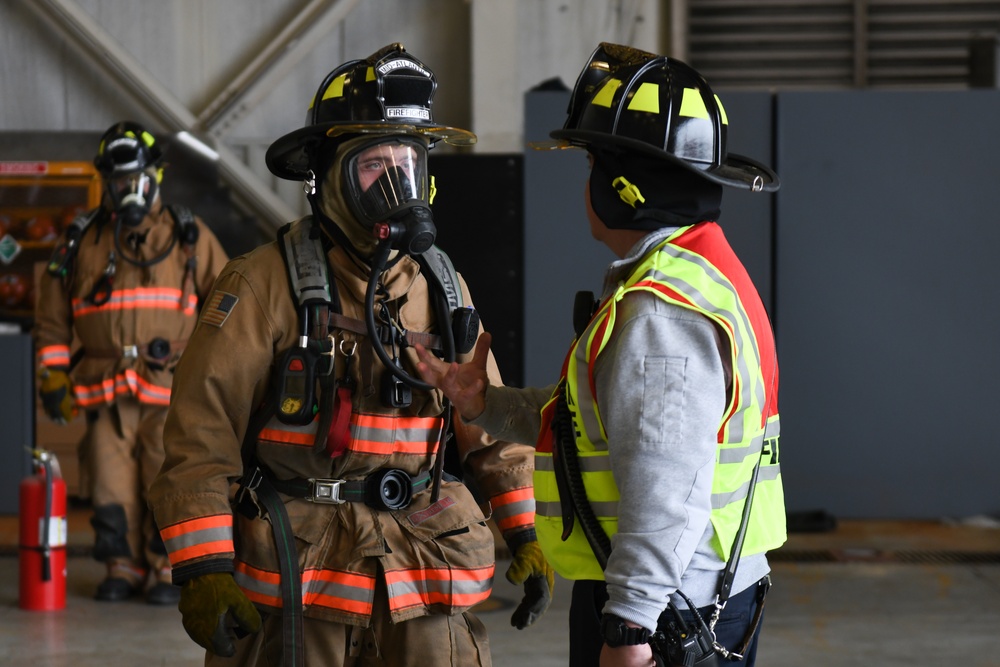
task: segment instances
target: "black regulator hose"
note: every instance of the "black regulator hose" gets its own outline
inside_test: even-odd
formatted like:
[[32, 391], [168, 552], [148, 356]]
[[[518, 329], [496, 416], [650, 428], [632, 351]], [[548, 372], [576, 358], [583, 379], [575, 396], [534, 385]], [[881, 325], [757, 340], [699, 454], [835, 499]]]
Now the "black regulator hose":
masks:
[[390, 239], [384, 239], [378, 245], [373, 259], [369, 281], [367, 287], [365, 301], [365, 320], [367, 332], [375, 352], [386, 368], [401, 381], [414, 388], [425, 391], [432, 391], [434, 387], [410, 375], [396, 363], [392, 359], [386, 351], [383, 345], [375, 322], [374, 309], [374, 299], [379, 278], [384, 268], [391, 250], [391, 243]]

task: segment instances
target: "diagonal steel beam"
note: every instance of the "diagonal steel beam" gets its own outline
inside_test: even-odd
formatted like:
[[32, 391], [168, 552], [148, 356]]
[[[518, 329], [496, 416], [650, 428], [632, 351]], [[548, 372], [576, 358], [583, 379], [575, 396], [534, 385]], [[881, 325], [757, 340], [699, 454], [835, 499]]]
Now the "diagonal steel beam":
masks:
[[218, 96], [207, 104], [197, 118], [197, 125], [219, 139], [240, 119], [264, 99], [308, 53], [334, 30], [355, 7], [360, 0], [313, 0], [298, 13], [239, 74], [228, 83]]
[[[172, 131], [198, 132], [197, 119], [173, 94], [157, 82], [153, 76], [87, 13], [73, 0], [23, 0], [23, 4], [48, 25], [66, 37], [70, 45], [109, 76], [125, 95], [129, 96], [146, 109], [166, 128]], [[221, 178], [229, 184], [240, 206], [254, 216], [263, 231], [269, 233], [282, 224], [297, 217], [296, 213], [226, 147], [219, 145], [213, 149], [218, 153], [218, 166]]]

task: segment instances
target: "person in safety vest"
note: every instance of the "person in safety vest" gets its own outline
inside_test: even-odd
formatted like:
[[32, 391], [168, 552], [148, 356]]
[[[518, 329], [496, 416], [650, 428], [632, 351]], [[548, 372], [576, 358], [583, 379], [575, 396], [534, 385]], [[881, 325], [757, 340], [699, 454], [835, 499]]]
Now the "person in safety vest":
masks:
[[33, 332], [39, 361], [38, 390], [46, 414], [59, 424], [71, 421], [79, 410], [87, 414], [87, 432], [81, 444], [81, 495], [93, 502], [94, 558], [107, 564], [107, 575], [95, 591], [97, 600], [118, 601], [143, 593], [150, 604], [176, 604], [180, 591], [172, 585], [169, 559], [147, 504], [146, 491], [163, 460], [162, 430], [170, 398], [174, 369], [197, 322], [198, 311], [215, 278], [229, 257], [206, 224], [185, 207], [163, 204], [159, 188], [163, 174], [162, 151], [154, 136], [138, 123], [123, 121], [113, 124], [101, 137], [95, 161], [104, 189], [101, 206], [76, 217], [64, 231], [39, 282]]
[[[305, 126], [276, 140], [266, 152], [267, 167], [280, 178], [304, 181], [312, 215], [282, 227], [276, 240], [228, 263], [175, 374], [175, 394], [165, 426], [166, 461], [151, 489], [151, 502], [182, 591], [179, 606], [188, 635], [208, 650], [209, 665], [490, 665], [485, 626], [468, 610], [491, 595], [496, 546], [480, 503], [487, 504], [513, 556], [507, 578], [525, 587], [525, 597], [511, 619], [518, 628], [530, 625], [548, 606], [555, 578], [535, 539], [531, 446], [487, 437], [481, 429], [460, 423], [442, 394], [417, 378], [415, 343], [449, 360], [467, 361], [481, 328], [464, 282], [437, 246], [430, 206], [435, 186], [427, 171], [427, 150], [439, 140], [458, 145], [474, 143], [475, 134], [435, 123], [430, 111], [437, 78], [428, 67], [395, 42], [364, 59], [348, 61], [325, 76], [307, 113]], [[450, 443], [481, 496], [441, 469], [446, 445]], [[490, 383], [502, 384], [493, 358], [483, 359]]]
[[490, 336], [481, 336], [472, 363], [448, 365], [419, 348], [421, 378], [442, 388], [465, 420], [499, 438], [526, 439], [537, 435], [534, 488], [538, 504], [537, 533], [544, 554], [559, 574], [575, 581], [570, 613], [570, 665], [614, 666], [665, 664], [715, 664], [729, 658], [753, 666], [764, 594], [770, 583], [766, 552], [785, 542], [785, 518], [778, 458], [778, 375], [772, 331], [758, 293], [718, 226], [723, 186], [768, 192], [778, 189], [778, 178], [769, 168], [726, 151], [727, 118], [721, 102], [696, 71], [680, 61], [605, 42], [597, 48], [574, 87], [564, 128], [551, 133], [557, 146], [585, 148], [591, 167], [585, 201], [591, 234], [620, 257], [607, 268], [601, 300], [576, 299], [585, 305], [558, 384], [541, 390], [488, 386], [482, 367]]

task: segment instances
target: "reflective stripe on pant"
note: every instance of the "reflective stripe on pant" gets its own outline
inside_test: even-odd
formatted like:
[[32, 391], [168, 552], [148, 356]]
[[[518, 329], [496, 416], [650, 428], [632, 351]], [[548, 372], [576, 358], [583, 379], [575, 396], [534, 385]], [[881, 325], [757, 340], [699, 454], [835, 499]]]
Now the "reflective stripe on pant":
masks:
[[[415, 618], [399, 623], [391, 623], [384, 577], [380, 574], [377, 580], [371, 626], [363, 628], [312, 618], [304, 618], [305, 667], [355, 667], [381, 665], [389, 667], [492, 667], [491, 658], [485, 627], [479, 619], [469, 612], [452, 616], [437, 614]], [[210, 653], [206, 655], [205, 667], [277, 667], [281, 665], [282, 637], [282, 619], [279, 614], [264, 615], [261, 632], [236, 641], [236, 654], [230, 658], [221, 658]]]
[[89, 454], [93, 505], [97, 507], [118, 505], [124, 509], [127, 522], [127, 542], [131, 552], [130, 557], [138, 566], [158, 569], [169, 564], [160, 544], [152, 513], [148, 508], [146, 494], [149, 485], [163, 463], [164, 455], [162, 436], [167, 407], [141, 404], [132, 396], [122, 396], [114, 405], [101, 407], [95, 410], [96, 416], [89, 430]]

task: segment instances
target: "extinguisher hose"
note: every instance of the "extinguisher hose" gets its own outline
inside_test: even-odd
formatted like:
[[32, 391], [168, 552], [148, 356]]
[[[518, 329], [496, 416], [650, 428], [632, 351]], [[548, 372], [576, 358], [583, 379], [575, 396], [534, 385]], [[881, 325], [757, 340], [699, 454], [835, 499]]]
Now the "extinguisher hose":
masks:
[[42, 554], [42, 581], [46, 582], [51, 581], [52, 577], [51, 570], [51, 546], [49, 541], [50, 533], [50, 524], [52, 511], [53, 493], [53, 472], [51, 460], [47, 457], [44, 457], [41, 462], [44, 469], [45, 481], [45, 510], [42, 527], [42, 533], [40, 541], [40, 546]]

